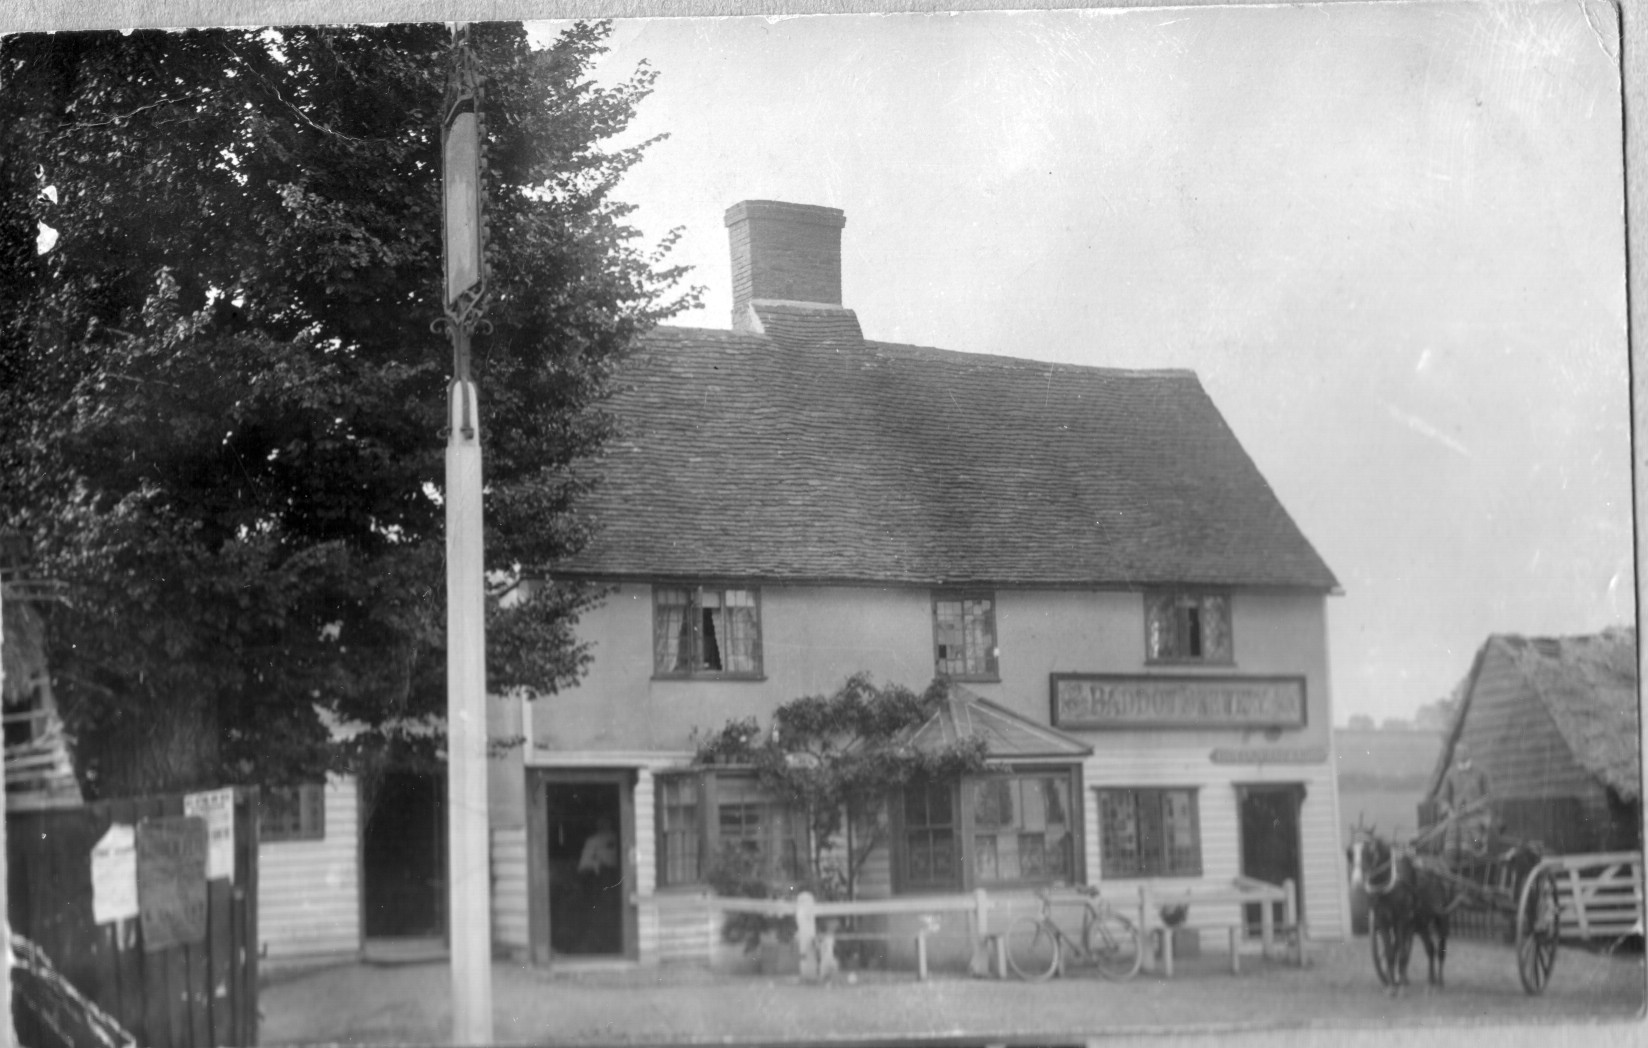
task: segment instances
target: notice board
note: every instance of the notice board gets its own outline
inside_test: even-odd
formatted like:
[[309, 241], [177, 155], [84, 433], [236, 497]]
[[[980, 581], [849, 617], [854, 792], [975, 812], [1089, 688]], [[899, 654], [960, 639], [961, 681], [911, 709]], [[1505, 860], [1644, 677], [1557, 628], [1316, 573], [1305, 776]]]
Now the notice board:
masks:
[[155, 952], [177, 945], [192, 945], [204, 942], [207, 919], [207, 873], [208, 831], [205, 819], [194, 816], [147, 818], [137, 825], [137, 878], [141, 928], [145, 952]]

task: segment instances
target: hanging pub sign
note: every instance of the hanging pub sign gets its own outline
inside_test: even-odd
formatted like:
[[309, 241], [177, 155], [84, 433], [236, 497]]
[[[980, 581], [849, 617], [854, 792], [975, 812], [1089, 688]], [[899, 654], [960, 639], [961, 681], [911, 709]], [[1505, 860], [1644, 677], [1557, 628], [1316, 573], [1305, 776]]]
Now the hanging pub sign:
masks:
[[1080, 729], [1224, 729], [1300, 728], [1306, 724], [1306, 694], [1304, 677], [1225, 677], [1087, 674], [1052, 674], [1051, 679], [1051, 720], [1056, 727]]
[[204, 941], [206, 929], [208, 828], [205, 819], [190, 816], [144, 819], [137, 826], [137, 888], [144, 952], [155, 952], [177, 945], [192, 945]]

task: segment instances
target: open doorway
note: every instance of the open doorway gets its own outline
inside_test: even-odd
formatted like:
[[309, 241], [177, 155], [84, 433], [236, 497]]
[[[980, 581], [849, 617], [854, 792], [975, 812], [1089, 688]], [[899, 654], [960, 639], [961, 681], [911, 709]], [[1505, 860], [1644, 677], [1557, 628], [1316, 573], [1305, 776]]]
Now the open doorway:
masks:
[[[1304, 785], [1299, 783], [1238, 785], [1241, 845], [1241, 874], [1277, 885], [1290, 878], [1294, 882], [1301, 920], [1304, 914], [1299, 815], [1304, 795]], [[1261, 904], [1250, 904], [1245, 909], [1244, 920], [1251, 935], [1260, 929], [1262, 915]], [[1275, 903], [1272, 918], [1278, 926], [1284, 918], [1282, 904]]]
[[553, 956], [571, 958], [621, 957], [630, 955], [634, 931], [626, 859], [632, 834], [627, 788], [621, 772], [608, 776], [588, 775], [569, 781], [552, 777], [543, 783], [544, 839], [548, 900], [548, 949]]
[[392, 772], [385, 773], [365, 828], [362, 845], [364, 922], [366, 937], [381, 939], [441, 939], [445, 934], [445, 872], [444, 775]]

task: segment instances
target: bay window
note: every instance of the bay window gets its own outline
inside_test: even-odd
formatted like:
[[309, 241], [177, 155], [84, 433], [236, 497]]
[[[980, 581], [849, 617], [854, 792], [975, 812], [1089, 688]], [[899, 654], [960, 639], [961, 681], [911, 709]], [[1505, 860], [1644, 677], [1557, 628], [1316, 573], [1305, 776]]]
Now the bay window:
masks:
[[1077, 767], [1062, 765], [1043, 768], [1014, 768], [966, 779], [958, 784], [925, 784], [905, 788], [895, 807], [894, 860], [899, 891], [958, 891], [981, 887], [1003, 887], [1080, 882], [1080, 817], [1073, 803], [1077, 796]]

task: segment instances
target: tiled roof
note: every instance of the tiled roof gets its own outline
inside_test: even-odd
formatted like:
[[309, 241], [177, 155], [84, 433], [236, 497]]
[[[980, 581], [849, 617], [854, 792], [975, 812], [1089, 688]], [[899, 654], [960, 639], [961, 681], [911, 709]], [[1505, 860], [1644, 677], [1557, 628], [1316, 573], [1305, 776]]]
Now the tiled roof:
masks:
[[601, 461], [602, 484], [582, 505], [595, 528], [587, 548], [552, 571], [612, 578], [713, 577], [777, 581], [1114, 585], [1176, 583], [1335, 589], [1335, 578], [1276, 498], [1191, 372], [1091, 368], [864, 341], [849, 310], [755, 303], [767, 335], [665, 327], [648, 334], [611, 405], [624, 429]]
[[909, 744], [918, 750], [949, 745], [966, 738], [983, 738], [987, 745], [987, 756], [994, 760], [1060, 757], [1078, 759], [1092, 753], [1092, 748], [1079, 740], [1046, 725], [1038, 724], [990, 701], [954, 682], [948, 684], [946, 701], [927, 722], [910, 735]]
[[749, 305], [761, 326], [761, 332], [779, 344], [791, 347], [837, 341], [862, 342], [862, 333], [855, 312], [844, 307], [769, 300], [756, 300]]
[[1448, 741], [1433, 772], [1430, 793], [1435, 794], [1452, 762], [1453, 747], [1470, 702], [1476, 677], [1490, 647], [1501, 650], [1549, 712], [1557, 728], [1579, 764], [1627, 801], [1638, 798], [1641, 779], [1636, 630], [1620, 627], [1595, 635], [1554, 638], [1529, 638], [1513, 635], [1491, 635], [1478, 655]]

